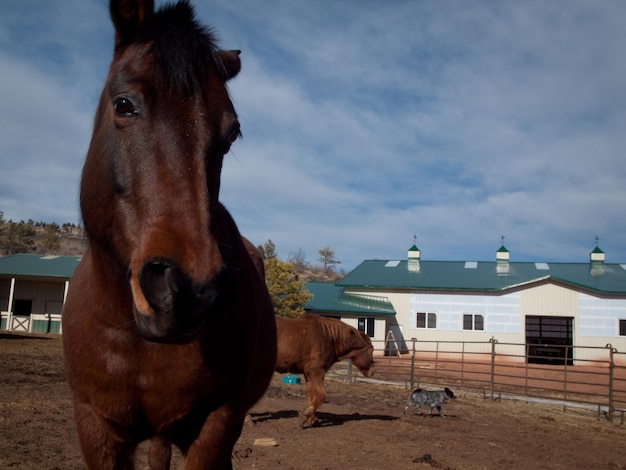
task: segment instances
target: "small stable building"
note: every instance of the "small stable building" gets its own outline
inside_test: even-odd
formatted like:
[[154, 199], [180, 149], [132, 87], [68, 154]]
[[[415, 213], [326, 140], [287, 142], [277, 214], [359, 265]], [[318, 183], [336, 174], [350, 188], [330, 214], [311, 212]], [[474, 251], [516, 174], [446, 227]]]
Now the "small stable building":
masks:
[[80, 256], [68, 256], [21, 254], [16, 254], [0, 258], [0, 308], [1, 320], [0, 329], [11, 331], [39, 333], [62, 333], [61, 317], [62, 309], [69, 285], [69, 281], [75, 268], [80, 260]]
[[306, 312], [339, 319], [365, 333], [374, 340], [384, 340], [387, 326], [396, 314], [395, 309], [387, 297], [363, 294], [355, 294], [348, 292], [342, 287], [334, 283], [311, 281], [306, 284], [306, 289], [314, 296], [305, 307]]
[[[356, 326], [376, 340], [388, 340], [390, 336], [404, 349], [408, 340], [415, 338], [419, 341], [438, 342], [487, 342], [491, 340], [518, 345], [529, 345], [528, 356], [570, 363], [577, 358], [592, 359], [597, 352], [594, 348], [606, 348], [608, 344], [620, 351], [626, 351], [626, 264], [607, 264], [603, 250], [597, 247], [591, 252], [588, 263], [511, 262], [509, 251], [502, 245], [496, 252], [495, 260], [490, 262], [464, 261], [430, 261], [422, 259], [420, 250], [414, 245], [408, 251], [405, 259], [365, 261], [325, 291], [323, 300], [315, 296], [322, 288], [311, 283], [306, 287], [315, 295], [305, 308], [308, 312], [326, 315], [334, 288], [337, 299], [334, 315], [349, 322], [356, 316]], [[385, 313], [364, 310], [340, 312], [343, 298], [375, 301], [377, 305], [385, 305]], [[372, 322], [373, 330], [366, 327]]]

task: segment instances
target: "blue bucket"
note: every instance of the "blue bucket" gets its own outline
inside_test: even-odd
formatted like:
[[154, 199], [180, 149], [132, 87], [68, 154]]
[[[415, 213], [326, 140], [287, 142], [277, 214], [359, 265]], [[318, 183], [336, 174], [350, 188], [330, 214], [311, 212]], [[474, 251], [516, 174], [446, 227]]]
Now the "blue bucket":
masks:
[[292, 374], [288, 374], [284, 376], [283, 375], [282, 382], [285, 384], [299, 384], [301, 381], [300, 377], [296, 375]]

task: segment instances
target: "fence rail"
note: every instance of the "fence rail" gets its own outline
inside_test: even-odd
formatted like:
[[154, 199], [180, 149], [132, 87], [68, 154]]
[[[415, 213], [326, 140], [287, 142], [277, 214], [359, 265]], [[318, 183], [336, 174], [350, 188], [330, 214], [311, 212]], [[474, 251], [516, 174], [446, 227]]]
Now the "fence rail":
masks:
[[[609, 344], [602, 348], [549, 345], [502, 343], [494, 339], [486, 342], [422, 341], [412, 340], [405, 349], [385, 350], [385, 342], [374, 342], [376, 367], [375, 380], [403, 385], [407, 388], [441, 386], [445, 385], [475, 390], [494, 400], [507, 396], [560, 403], [565, 407], [579, 407], [597, 410], [598, 417], [602, 412], [611, 423], [617, 415], [623, 424], [626, 411], [626, 352], [619, 352]], [[361, 375], [347, 360], [334, 366], [328, 373], [342, 380], [356, 380]]]

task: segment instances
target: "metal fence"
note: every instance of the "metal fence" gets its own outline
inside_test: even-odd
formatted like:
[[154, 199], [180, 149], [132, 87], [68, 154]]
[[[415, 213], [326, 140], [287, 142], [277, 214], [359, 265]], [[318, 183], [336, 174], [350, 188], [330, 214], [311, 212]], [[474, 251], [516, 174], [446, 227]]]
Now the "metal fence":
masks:
[[[584, 408], [596, 411], [598, 416], [602, 414], [611, 422], [619, 416], [623, 425], [626, 411], [626, 352], [619, 352], [609, 344], [602, 348], [527, 344], [501, 343], [493, 339], [487, 342], [424, 341], [411, 340], [405, 349], [385, 350], [385, 342], [374, 342], [376, 369], [374, 381], [399, 385], [409, 388], [447, 386], [473, 390], [491, 399], [515, 398], [561, 404], [565, 408]], [[334, 366], [328, 373], [342, 380], [362, 380], [360, 373], [347, 361], [342, 361]]]

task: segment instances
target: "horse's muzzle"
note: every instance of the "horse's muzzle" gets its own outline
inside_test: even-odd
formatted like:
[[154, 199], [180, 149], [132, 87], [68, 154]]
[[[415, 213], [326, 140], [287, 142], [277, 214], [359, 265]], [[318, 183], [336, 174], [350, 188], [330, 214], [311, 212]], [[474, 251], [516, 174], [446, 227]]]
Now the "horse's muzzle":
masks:
[[219, 295], [221, 284], [220, 276], [216, 279], [201, 284], [194, 281], [171, 260], [159, 258], [153, 258], [145, 261], [139, 273], [139, 286], [152, 312], [142, 312], [136, 309], [136, 318], [140, 333], [144, 338], [152, 341], [170, 343], [186, 343], [195, 339], [204, 329], [209, 310], [215, 303]]

